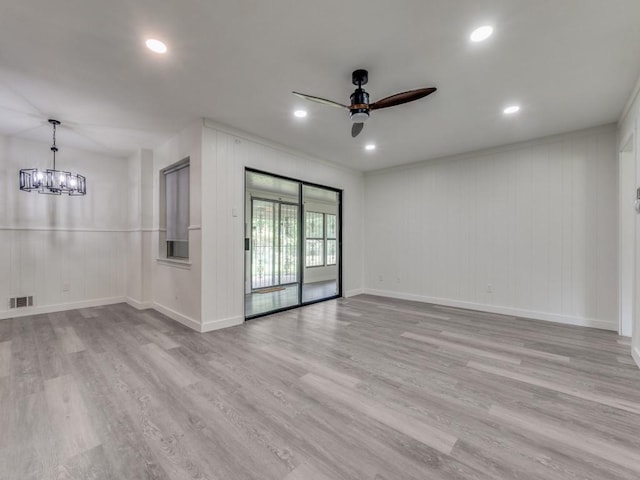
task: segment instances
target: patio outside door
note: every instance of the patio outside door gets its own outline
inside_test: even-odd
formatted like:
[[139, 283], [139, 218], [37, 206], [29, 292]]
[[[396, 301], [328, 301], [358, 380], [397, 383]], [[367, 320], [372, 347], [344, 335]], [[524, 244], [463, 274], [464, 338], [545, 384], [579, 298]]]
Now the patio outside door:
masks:
[[245, 317], [251, 318], [269, 313], [340, 296], [341, 252], [340, 203], [341, 191], [251, 170], [247, 170], [245, 181], [246, 188], [245, 231]]

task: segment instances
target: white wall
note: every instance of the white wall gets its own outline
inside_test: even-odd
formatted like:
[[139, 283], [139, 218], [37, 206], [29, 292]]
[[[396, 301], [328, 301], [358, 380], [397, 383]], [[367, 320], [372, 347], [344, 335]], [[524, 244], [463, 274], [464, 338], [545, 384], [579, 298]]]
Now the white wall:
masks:
[[408, 167], [370, 173], [365, 176], [365, 290], [370, 293], [615, 330], [618, 324], [617, 271], [617, 180], [616, 135], [614, 125], [423, 163]]
[[[634, 317], [635, 271], [635, 257], [636, 241], [635, 234], [637, 213], [634, 207], [634, 203], [636, 196], [636, 161], [633, 150], [619, 152], [619, 242], [619, 310], [620, 320], [619, 333], [624, 336], [631, 337]], [[631, 139], [627, 148], [631, 147]]]
[[152, 255], [153, 209], [153, 151], [143, 149], [138, 151], [128, 159], [128, 197], [127, 222], [129, 231], [127, 238], [127, 265], [126, 288], [127, 302], [139, 308], [147, 308], [152, 306], [152, 281], [151, 270], [154, 259]]
[[[632, 142], [630, 146], [635, 163], [635, 186], [640, 188], [640, 78], [618, 123], [618, 132], [617, 143], [618, 151], [622, 151]], [[640, 216], [636, 215], [635, 220], [635, 238], [634, 240], [636, 252], [635, 259], [635, 289], [634, 302], [635, 306], [634, 319], [632, 329], [632, 353], [636, 362], [640, 367], [640, 242], [636, 241], [640, 238]]]
[[[74, 149], [62, 146], [57, 158], [57, 167], [87, 176], [87, 195], [83, 197], [53, 196], [19, 191], [19, 168], [50, 168], [51, 154], [48, 143], [34, 142], [0, 135], [0, 244], [4, 246], [0, 251], [0, 318], [5, 318], [123, 301], [126, 289], [125, 270], [128, 231], [127, 216], [127, 182], [128, 164], [126, 160]], [[34, 308], [8, 310], [8, 297], [34, 295]]]
[[202, 174], [209, 186], [202, 191], [202, 330], [210, 330], [241, 323], [244, 318], [244, 252], [243, 248], [244, 228], [244, 168], [248, 167], [301, 180], [337, 188], [343, 189], [343, 294], [347, 296], [362, 292], [363, 255], [362, 250], [363, 236], [363, 181], [362, 174], [292, 152], [251, 136], [205, 121], [202, 140], [203, 149]]
[[[150, 237], [150, 268], [152, 307], [180, 322], [197, 330], [201, 330], [201, 209], [210, 207], [202, 204], [202, 192], [203, 181], [201, 173], [202, 161], [202, 120], [193, 123], [177, 135], [153, 151], [153, 166], [151, 170], [152, 188], [152, 233]], [[160, 182], [161, 170], [188, 157], [190, 158], [190, 215], [189, 238], [189, 261], [185, 263], [162, 260], [164, 247], [161, 243], [162, 233], [160, 229], [161, 222], [160, 195]]]

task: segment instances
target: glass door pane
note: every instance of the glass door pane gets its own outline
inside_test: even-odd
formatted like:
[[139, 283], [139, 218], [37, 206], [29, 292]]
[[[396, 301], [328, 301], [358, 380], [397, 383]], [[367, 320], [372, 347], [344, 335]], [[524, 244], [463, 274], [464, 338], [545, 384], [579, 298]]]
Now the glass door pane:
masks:
[[246, 262], [245, 315], [249, 317], [292, 306], [299, 305], [299, 283], [300, 279], [299, 264], [299, 183], [260, 173], [247, 171], [246, 176], [246, 201], [247, 205], [245, 243]]
[[273, 286], [276, 282], [276, 242], [276, 224], [277, 212], [279, 205], [272, 201], [252, 199], [252, 234], [251, 238], [252, 248], [252, 259], [251, 288], [255, 289]]
[[298, 257], [298, 220], [298, 205], [284, 204], [280, 204], [280, 267], [279, 271], [280, 275], [279, 284], [289, 284], [298, 282], [299, 276], [298, 268], [299, 264]]
[[339, 250], [338, 246], [339, 232], [340, 192], [315, 186], [303, 185], [302, 190], [304, 213], [304, 230], [303, 234], [304, 242], [304, 269], [302, 289], [302, 302], [306, 303], [337, 296], [340, 292], [339, 277]]

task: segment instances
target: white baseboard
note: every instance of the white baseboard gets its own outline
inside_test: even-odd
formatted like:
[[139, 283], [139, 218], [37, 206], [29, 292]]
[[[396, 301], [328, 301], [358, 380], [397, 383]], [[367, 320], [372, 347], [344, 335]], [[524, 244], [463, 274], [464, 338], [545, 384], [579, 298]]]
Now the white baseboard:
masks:
[[353, 289], [355, 290], [350, 290], [345, 292], [344, 295], [345, 298], [351, 297], [362, 294], [364, 293], [364, 289]]
[[16, 318], [21, 317], [65, 311], [70, 310], [122, 303], [126, 301], [125, 297], [108, 297], [96, 299], [86, 300], [75, 302], [71, 302], [59, 304], [45, 305], [15, 309], [0, 312], [0, 319]]
[[130, 297], [126, 297], [126, 303], [135, 308], [139, 310], [143, 310], [151, 308], [153, 308], [153, 302], [149, 301], [145, 302], [141, 302], [137, 300]]
[[171, 309], [156, 302], [153, 302], [151, 308], [155, 309], [159, 312], [180, 323], [198, 332], [202, 331], [200, 322], [194, 319], [184, 315]]
[[241, 325], [245, 320], [243, 316], [237, 316], [233, 317], [205, 322], [201, 326], [201, 332], [203, 333], [221, 329], [236, 326]]
[[194, 319], [184, 315], [156, 302], [152, 302], [151, 308], [155, 309], [161, 313], [178, 322], [200, 333], [208, 332], [224, 328], [240, 325], [244, 322], [244, 317], [240, 316], [223, 319], [214, 320], [202, 323]]
[[174, 320], [200, 333], [208, 332], [224, 328], [240, 325], [244, 322], [244, 317], [240, 316], [210, 321], [202, 324], [196, 320], [175, 311], [156, 302], [141, 302], [130, 297], [112, 297], [95, 299], [61, 304], [47, 305], [8, 310], [0, 313], [0, 320], [11, 318], [15, 318], [85, 308], [95, 307], [120, 303], [126, 303], [135, 308], [141, 310], [152, 308]]
[[636, 363], [639, 368], [640, 368], [640, 348], [638, 347], [633, 347], [632, 350], [632, 356]]
[[184, 315], [156, 302], [153, 302], [150, 307], [186, 326], [200, 333], [204, 333], [225, 328], [241, 325], [244, 321], [244, 316], [239, 316], [223, 319], [213, 320], [202, 323], [194, 319]]
[[611, 320], [606, 320], [589, 318], [545, 312], [493, 305], [482, 304], [457, 300], [403, 293], [365, 288], [364, 293], [373, 295], [429, 303], [439, 305], [480, 311], [485, 312], [527, 318], [565, 324], [617, 331], [618, 327], [617, 319]]

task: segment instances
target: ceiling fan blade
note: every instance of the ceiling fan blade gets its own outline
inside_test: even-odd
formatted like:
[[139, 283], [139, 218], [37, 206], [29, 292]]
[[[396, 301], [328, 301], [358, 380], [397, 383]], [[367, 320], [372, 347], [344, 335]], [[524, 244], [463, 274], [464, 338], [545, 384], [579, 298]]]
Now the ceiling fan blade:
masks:
[[352, 138], [354, 138], [358, 136], [363, 129], [364, 125], [364, 123], [353, 123], [352, 125], [351, 134]]
[[318, 103], [335, 107], [344, 108], [348, 109], [349, 107], [345, 105], [326, 99], [309, 95], [304, 94], [297, 92], [291, 92], [295, 95], [306, 100], [312, 101]]
[[438, 89], [434, 87], [429, 88], [423, 88], [400, 93], [384, 98], [374, 103], [369, 106], [371, 110], [386, 108], [406, 103], [419, 99], [431, 94]]

